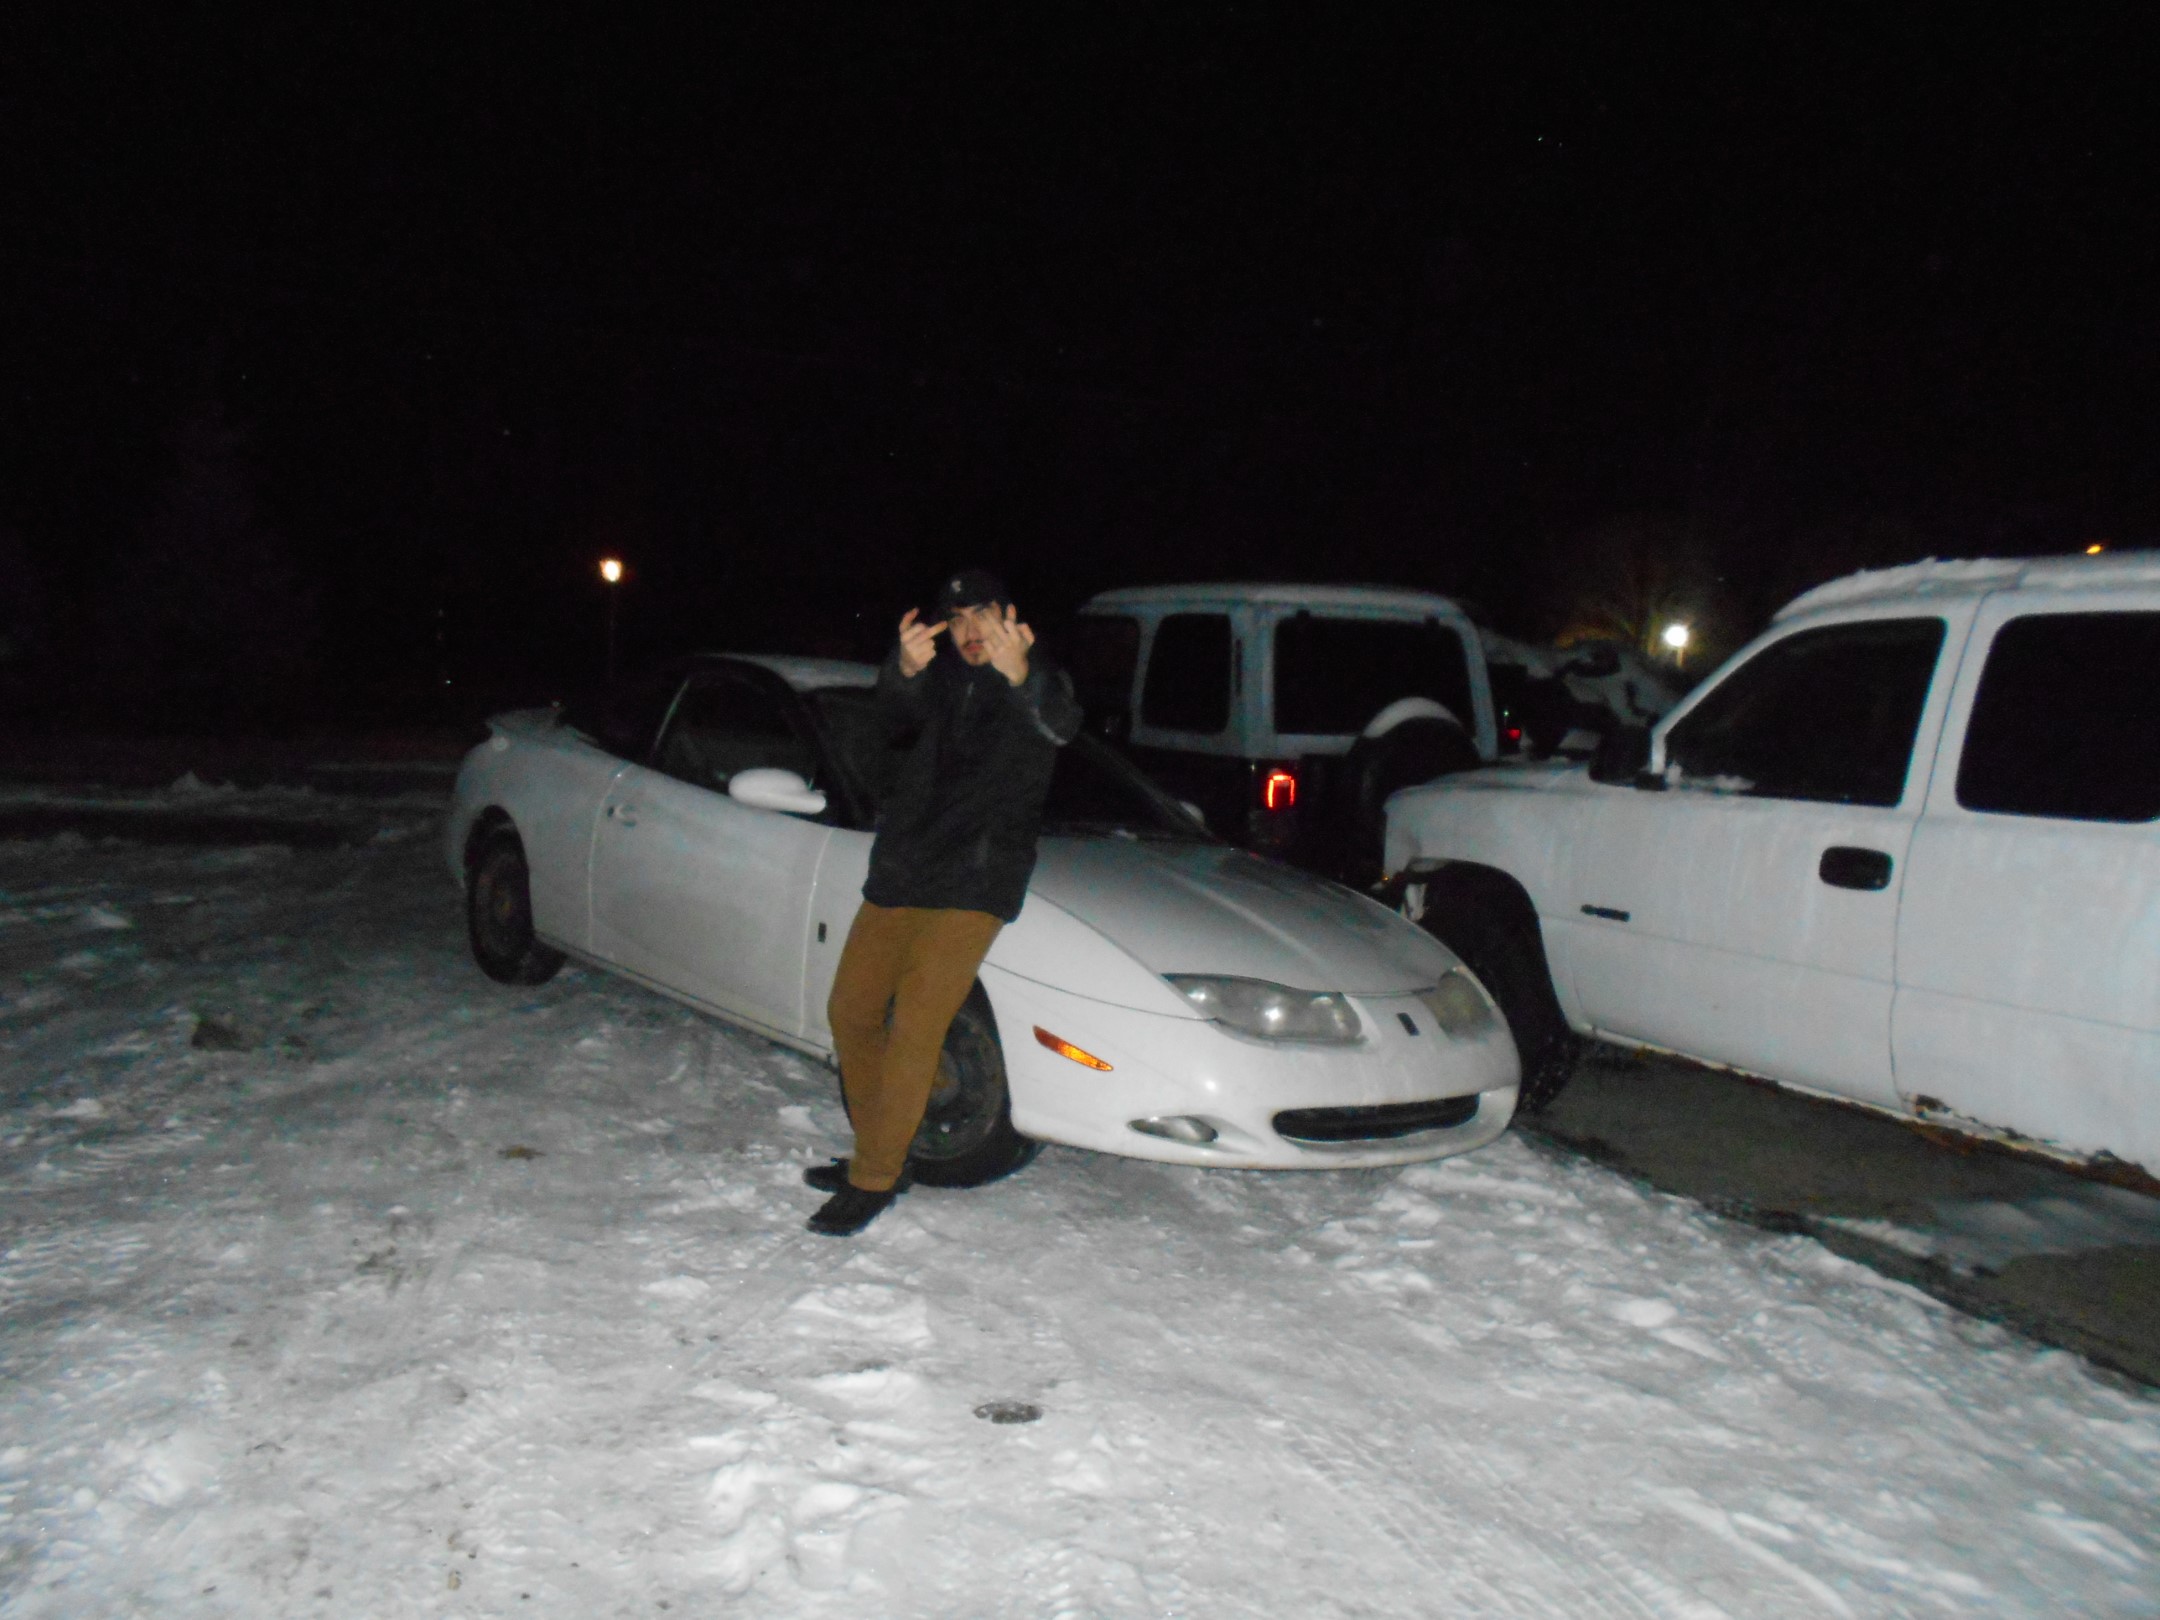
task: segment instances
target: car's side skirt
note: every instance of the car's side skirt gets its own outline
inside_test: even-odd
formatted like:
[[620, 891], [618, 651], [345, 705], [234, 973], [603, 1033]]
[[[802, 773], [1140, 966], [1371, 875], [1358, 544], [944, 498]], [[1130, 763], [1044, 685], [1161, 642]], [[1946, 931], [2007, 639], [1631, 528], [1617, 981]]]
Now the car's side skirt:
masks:
[[759, 1036], [830, 1064], [834, 1060], [831, 1047], [765, 1025], [755, 1020], [653, 980], [591, 953], [570, 949], [550, 939], [548, 944], [584, 966], [639, 985], [717, 1021]]

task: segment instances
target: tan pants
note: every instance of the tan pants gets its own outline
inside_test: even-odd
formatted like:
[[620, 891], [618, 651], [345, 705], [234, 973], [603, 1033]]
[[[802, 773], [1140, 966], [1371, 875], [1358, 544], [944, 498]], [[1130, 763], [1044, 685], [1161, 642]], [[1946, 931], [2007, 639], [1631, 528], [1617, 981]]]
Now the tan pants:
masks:
[[1003, 923], [990, 913], [955, 909], [885, 908], [864, 901], [855, 916], [838, 965], [827, 1008], [856, 1146], [847, 1171], [850, 1184], [868, 1191], [889, 1191], [901, 1172], [936, 1079], [941, 1049], [950, 1023], [971, 990], [979, 966]]

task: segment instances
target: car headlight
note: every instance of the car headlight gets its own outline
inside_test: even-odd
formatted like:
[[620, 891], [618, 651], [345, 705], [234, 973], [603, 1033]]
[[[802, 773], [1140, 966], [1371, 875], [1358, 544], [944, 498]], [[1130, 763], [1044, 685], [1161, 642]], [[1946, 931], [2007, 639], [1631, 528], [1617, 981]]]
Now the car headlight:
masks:
[[1306, 991], [1248, 978], [1173, 974], [1164, 977], [1204, 1015], [1241, 1034], [1272, 1041], [1341, 1044], [1355, 1043], [1360, 1037], [1360, 1021], [1346, 997], [1338, 993]]
[[1424, 993], [1420, 998], [1432, 1013], [1446, 1035], [1459, 1039], [1477, 1039], [1489, 1033], [1498, 1021], [1497, 1011], [1486, 992], [1466, 970], [1459, 967], [1450, 970], [1433, 990]]

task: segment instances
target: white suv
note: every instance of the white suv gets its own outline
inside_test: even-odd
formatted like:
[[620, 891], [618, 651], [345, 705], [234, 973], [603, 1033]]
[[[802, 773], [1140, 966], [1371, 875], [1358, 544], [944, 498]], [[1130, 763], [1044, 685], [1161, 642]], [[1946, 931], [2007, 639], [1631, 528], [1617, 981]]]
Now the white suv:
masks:
[[1440, 596], [1389, 587], [1280, 584], [1192, 584], [1118, 589], [1094, 596], [1080, 609], [1071, 662], [1091, 724], [1127, 751], [1155, 780], [1195, 807], [1221, 837], [1365, 885], [1378, 877], [1383, 803], [1393, 789], [1492, 760], [1498, 751], [1495, 713], [1480, 633], [1457, 604]]
[[1400, 792], [1388, 804], [1386, 860], [1396, 895], [1481, 975], [1513, 1022], [1532, 1106], [1556, 1093], [1572, 1059], [1570, 1032], [1663, 1049], [1898, 1112], [2160, 1168], [2160, 552], [2095, 557], [1931, 563], [1855, 575], [1805, 594], [1630, 750], [1609, 746], [1590, 767], [1505, 766]]

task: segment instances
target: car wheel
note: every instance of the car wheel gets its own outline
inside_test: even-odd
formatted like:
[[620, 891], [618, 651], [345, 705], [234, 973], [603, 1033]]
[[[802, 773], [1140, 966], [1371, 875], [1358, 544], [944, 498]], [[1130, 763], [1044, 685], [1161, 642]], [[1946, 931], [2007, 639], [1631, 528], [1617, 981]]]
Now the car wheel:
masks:
[[936, 1187], [974, 1187], [993, 1181], [1020, 1169], [1039, 1152], [1039, 1144], [1016, 1133], [1011, 1122], [1006, 1073], [994, 1019], [986, 996], [978, 983], [952, 1022], [941, 1053], [938, 1074], [921, 1124], [909, 1153], [917, 1182]]
[[1344, 758], [1336, 848], [1339, 877], [1353, 888], [1368, 889], [1380, 879], [1383, 870], [1386, 799], [1395, 791], [1479, 766], [1482, 762], [1474, 744], [1460, 726], [1439, 718], [1421, 717], [1404, 720], [1376, 737], [1361, 737]]
[[468, 889], [468, 932], [473, 956], [484, 973], [501, 983], [535, 986], [551, 978], [564, 963], [564, 955], [540, 942], [533, 929], [528, 867], [518, 836], [505, 830], [490, 837], [476, 859]]
[[1517, 1112], [1537, 1115], [1555, 1101], [1574, 1074], [1581, 1048], [1557, 1001], [1533, 908], [1507, 880], [1479, 881], [1475, 874], [1442, 873], [1428, 883], [1420, 923], [1464, 963], [1493, 996], [1516, 1044], [1521, 1066]]

